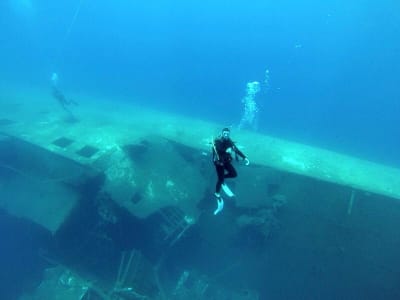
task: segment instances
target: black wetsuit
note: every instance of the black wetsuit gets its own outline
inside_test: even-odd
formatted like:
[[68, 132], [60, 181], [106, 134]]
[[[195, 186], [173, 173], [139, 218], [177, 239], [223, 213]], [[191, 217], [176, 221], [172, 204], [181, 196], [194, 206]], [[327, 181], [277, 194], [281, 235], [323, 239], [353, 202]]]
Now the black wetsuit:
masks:
[[53, 86], [52, 93], [53, 97], [58, 101], [63, 108], [69, 112], [68, 106], [72, 104], [75, 105], [77, 105], [78, 104], [74, 101], [70, 99], [67, 99], [61, 91], [55, 86]]
[[[216, 185], [216, 193], [220, 193], [221, 186], [224, 182], [224, 178], [233, 178], [237, 176], [237, 172], [231, 163], [232, 159], [231, 154], [227, 152], [227, 149], [231, 148], [234, 153], [243, 159], [247, 158], [236, 146], [233, 141], [229, 138], [218, 138], [214, 140], [213, 153], [213, 160], [216, 170], [218, 178]], [[224, 173], [226, 169], [227, 173]]]

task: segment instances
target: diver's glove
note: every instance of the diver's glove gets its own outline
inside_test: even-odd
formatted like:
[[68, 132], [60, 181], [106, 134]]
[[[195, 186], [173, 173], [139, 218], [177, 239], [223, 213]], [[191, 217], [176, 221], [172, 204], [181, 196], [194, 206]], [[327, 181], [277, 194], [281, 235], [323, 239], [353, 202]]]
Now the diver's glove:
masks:
[[248, 158], [244, 158], [245, 165], [247, 166], [251, 163], [250, 162]]

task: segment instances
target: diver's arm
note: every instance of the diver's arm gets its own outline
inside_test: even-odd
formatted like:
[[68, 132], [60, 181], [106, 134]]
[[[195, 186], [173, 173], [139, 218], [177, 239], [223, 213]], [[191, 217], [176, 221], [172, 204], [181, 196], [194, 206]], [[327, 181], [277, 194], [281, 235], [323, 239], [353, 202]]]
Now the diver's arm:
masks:
[[236, 145], [232, 142], [232, 143], [231, 147], [234, 152], [243, 159], [247, 158], [246, 157], [243, 153], [243, 152], [238, 149]]
[[243, 151], [242, 153], [232, 141], [232, 147], [233, 151], [245, 161], [245, 165], [249, 165], [250, 164], [249, 160], [246, 156], [246, 155], [243, 154]]

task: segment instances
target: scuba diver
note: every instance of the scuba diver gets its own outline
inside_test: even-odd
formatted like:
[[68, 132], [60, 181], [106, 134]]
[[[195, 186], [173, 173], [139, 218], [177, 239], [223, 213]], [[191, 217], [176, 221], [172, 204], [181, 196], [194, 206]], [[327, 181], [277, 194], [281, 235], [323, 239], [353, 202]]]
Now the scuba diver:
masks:
[[57, 73], [53, 73], [51, 78], [52, 88], [52, 94], [53, 98], [55, 98], [66, 112], [74, 119], [76, 119], [75, 118], [72, 113], [68, 106], [73, 105], [77, 106], [79, 104], [78, 103], [71, 99], [67, 99], [63, 93], [62, 93], [58, 87], [58, 77]]
[[215, 196], [217, 200], [217, 208], [214, 212], [214, 215], [218, 214], [223, 208], [224, 203], [222, 198], [220, 194], [221, 186], [227, 196], [232, 197], [235, 195], [233, 193], [229, 188], [224, 181], [227, 178], [235, 178], [237, 175], [237, 173], [231, 162], [232, 162], [232, 154], [234, 151], [236, 160], [238, 161], [238, 155], [245, 161], [245, 165], [249, 165], [249, 161], [247, 157], [239, 150], [235, 144], [230, 138], [230, 128], [224, 128], [221, 133], [220, 137], [214, 139], [212, 143], [213, 163], [214, 163], [218, 179], [217, 180], [215, 191]]

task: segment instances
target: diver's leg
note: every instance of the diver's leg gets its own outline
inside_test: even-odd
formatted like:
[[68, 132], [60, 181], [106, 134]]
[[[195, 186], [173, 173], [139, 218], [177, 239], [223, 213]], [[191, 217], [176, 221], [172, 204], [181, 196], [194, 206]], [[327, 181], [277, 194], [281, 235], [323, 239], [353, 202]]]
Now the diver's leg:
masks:
[[224, 206], [224, 202], [222, 197], [220, 195], [220, 190], [222, 185], [224, 181], [224, 176], [225, 170], [224, 165], [215, 164], [215, 166], [218, 178], [216, 186], [215, 194], [217, 202], [217, 207], [215, 211], [214, 210], [214, 215], [216, 215], [222, 211]]
[[218, 179], [217, 180], [216, 186], [215, 193], [219, 195], [221, 188], [221, 186], [224, 182], [224, 177], [225, 169], [223, 165], [221, 165], [215, 164], [215, 166], [217, 174]]
[[[233, 178], [237, 176], [237, 173], [231, 163], [227, 163], [226, 165], [225, 163], [225, 170], [227, 170], [227, 172], [228, 173], [224, 174], [224, 178]], [[235, 196], [231, 189], [229, 187], [224, 181], [221, 186], [224, 192], [228, 197], [232, 197]]]
[[225, 165], [225, 169], [226, 169], [228, 173], [227, 172], [224, 176], [224, 178], [233, 178], [237, 177], [237, 173], [235, 169], [231, 163], [226, 163]]

